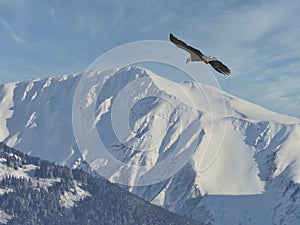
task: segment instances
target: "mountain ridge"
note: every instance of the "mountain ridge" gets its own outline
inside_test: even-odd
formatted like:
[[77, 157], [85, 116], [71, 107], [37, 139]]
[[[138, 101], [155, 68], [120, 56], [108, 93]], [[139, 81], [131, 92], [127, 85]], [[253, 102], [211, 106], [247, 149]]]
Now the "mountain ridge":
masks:
[[[124, 69], [95, 73], [94, 77], [105, 75], [95, 86], [91, 86], [82, 102], [85, 108], [95, 105], [95, 118], [91, 121], [91, 126], [96, 125], [97, 132], [103, 139], [104, 145], [122, 162], [133, 165], [154, 165], [176, 152], [176, 146], [180, 139], [186, 144], [190, 139], [194, 145], [181, 145], [191, 152], [190, 158], [176, 174], [157, 183], [138, 187], [133, 186], [125, 187], [133, 193], [151, 202], [175, 212], [209, 224], [238, 224], [269, 223], [280, 224], [287, 220], [291, 224], [297, 224], [300, 206], [298, 190], [299, 184], [300, 165], [299, 152], [300, 147], [297, 141], [300, 137], [300, 119], [272, 112], [210, 86], [193, 82], [175, 84], [148, 71], [140, 68], [128, 67]], [[78, 75], [16, 83], [0, 87], [1, 98], [0, 107], [4, 116], [0, 120], [4, 121], [2, 127], [2, 141], [27, 153], [32, 148], [31, 154], [65, 165], [76, 167], [86, 160], [88, 165], [106, 166], [98, 163], [99, 154], [89, 159], [91, 151], [81, 152], [73, 135], [71, 115], [74, 95], [83, 75]], [[141, 91], [139, 96], [128, 116], [129, 120], [130, 132], [125, 138], [125, 145], [120, 145], [111, 120], [112, 116], [120, 116], [116, 122], [122, 122], [120, 110], [113, 110], [114, 103], [128, 102], [124, 96], [132, 90]], [[138, 175], [133, 169], [127, 178], [132, 182], [137, 181]], [[159, 151], [143, 151], [137, 154], [134, 149], [156, 147]], [[122, 173], [112, 172], [108, 178], [120, 179]], [[46, 144], [44, 151], [40, 151], [38, 143], [36, 139]], [[97, 95], [100, 84], [104, 91]], [[260, 210], [256, 210], [255, 204], [261, 205]], [[147, 93], [155, 93], [156, 96], [147, 96]], [[232, 217], [235, 212], [239, 212], [239, 216]], [[262, 204], [265, 200], [269, 204]], [[294, 209], [291, 214], [290, 208]]]

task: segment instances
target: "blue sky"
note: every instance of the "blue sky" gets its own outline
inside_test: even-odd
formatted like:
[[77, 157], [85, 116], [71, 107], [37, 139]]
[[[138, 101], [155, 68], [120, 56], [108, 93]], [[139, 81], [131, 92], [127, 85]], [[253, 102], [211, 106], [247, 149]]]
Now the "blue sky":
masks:
[[159, 0], [114, 0], [110, 1], [98, 0], [61, 0], [0, 0], [0, 83], [41, 77], [83, 72], [96, 58], [112, 48], [130, 42], [144, 40], [168, 40], [169, 32], [173, 33], [193, 46], [198, 48], [209, 55], [216, 55], [232, 69], [232, 75], [228, 78], [216, 75], [223, 90], [275, 111], [300, 117], [300, 23], [300, 2], [296, 0], [249, 1], [225, 0], [206, 1], [198, 0], [167, 1]]

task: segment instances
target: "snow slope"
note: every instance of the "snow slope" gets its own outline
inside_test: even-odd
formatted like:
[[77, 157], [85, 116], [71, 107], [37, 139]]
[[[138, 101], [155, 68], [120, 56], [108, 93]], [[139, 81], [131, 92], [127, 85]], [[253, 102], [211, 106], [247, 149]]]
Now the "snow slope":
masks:
[[[80, 148], [85, 141], [75, 140], [72, 125], [77, 126], [87, 133], [95, 128], [105, 147], [110, 150], [111, 155], [125, 165], [117, 170], [112, 170], [105, 173], [113, 181], [120, 181], [125, 173], [125, 180], [134, 185], [140, 178], [140, 171], [136, 170], [136, 166], [143, 166], [148, 169], [174, 154], [190, 155], [189, 159], [175, 175], [158, 183], [144, 186], [126, 187], [132, 192], [153, 203], [180, 214], [186, 215], [209, 224], [298, 224], [300, 220], [300, 141], [300, 119], [278, 114], [238, 98], [213, 87], [192, 82], [177, 84], [156, 75], [149, 71], [133, 67], [129, 67], [120, 70], [108, 71], [99, 71], [86, 79], [92, 82], [98, 75], [103, 77], [93, 84], [82, 97], [80, 109], [85, 110], [95, 105], [95, 118], [82, 118], [83, 124], [72, 121], [72, 105], [76, 88], [83, 75], [73, 75], [6, 84], [0, 86], [0, 140], [21, 151], [69, 166], [78, 166], [85, 160], [103, 169], [109, 161], [100, 162], [98, 153], [90, 148], [84, 149]], [[167, 171], [159, 170], [154, 174], [158, 177], [163, 177], [171, 168]], [[130, 105], [129, 116], [124, 112]], [[121, 132], [123, 125], [129, 132]], [[129, 118], [128, 124], [122, 122]], [[101, 95], [97, 91], [101, 86]]]

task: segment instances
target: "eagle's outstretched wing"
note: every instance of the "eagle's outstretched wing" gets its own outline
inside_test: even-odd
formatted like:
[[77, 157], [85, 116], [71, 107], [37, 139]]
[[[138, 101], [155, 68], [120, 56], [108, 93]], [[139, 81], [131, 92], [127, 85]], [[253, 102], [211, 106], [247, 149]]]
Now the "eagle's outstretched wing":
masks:
[[220, 73], [221, 73], [225, 75], [229, 75], [231, 71], [229, 68], [220, 61], [218, 60], [213, 60], [208, 62], [214, 69]]
[[208, 57], [204, 55], [201, 51], [190, 46], [185, 43], [177, 38], [171, 33], [169, 36], [171, 42], [175, 44], [178, 47], [190, 53], [191, 57], [187, 59], [189, 59], [192, 61], [205, 61], [203, 62], [208, 63], [217, 71], [225, 75], [229, 75], [231, 72], [231, 70], [225, 65], [220, 61], [212, 57]]
[[178, 47], [182, 49], [183, 49], [191, 54], [191, 56], [195, 55], [201, 58], [201, 60], [204, 55], [201, 51], [192, 47], [188, 45], [184, 42], [175, 37], [172, 33], [169, 36], [171, 42], [172, 42]]

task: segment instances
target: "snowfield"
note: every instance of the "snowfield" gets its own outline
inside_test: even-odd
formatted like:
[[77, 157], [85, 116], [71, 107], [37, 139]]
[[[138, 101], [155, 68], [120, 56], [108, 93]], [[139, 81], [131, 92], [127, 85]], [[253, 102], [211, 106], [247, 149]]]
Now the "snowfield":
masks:
[[[119, 70], [101, 71], [87, 77], [87, 91], [79, 93], [80, 101], [73, 103], [77, 86], [82, 80], [83, 75], [68, 75], [58, 78], [51, 78], [5, 84], [0, 86], [0, 140], [12, 147], [35, 156], [72, 167], [84, 166], [81, 162], [87, 162], [95, 169], [106, 170], [106, 174], [111, 181], [121, 181], [123, 174], [131, 186], [124, 186], [130, 191], [148, 201], [177, 213], [188, 216], [208, 224], [218, 225], [225, 224], [300, 224], [300, 119], [275, 113], [236, 97], [214, 87], [193, 82], [175, 83], [144, 69], [131, 67]], [[162, 163], [174, 154], [180, 157], [189, 156], [187, 162], [180, 166], [174, 163], [180, 170], [171, 177], [150, 185], [134, 186], [139, 180], [141, 172], [136, 167], [143, 166], [148, 172], [153, 167]], [[88, 139], [82, 139], [76, 132], [79, 128], [86, 135], [95, 130], [106, 149], [110, 150], [110, 155], [122, 163], [122, 167], [107, 169], [110, 160], [103, 159], [97, 150], [90, 147], [95, 145], [85, 145]], [[146, 178], [152, 180], [177, 170], [168, 167], [157, 171]], [[71, 206], [78, 199], [70, 193], [65, 193], [60, 200], [67, 206]], [[85, 117], [84, 110], [93, 110], [94, 117]], [[81, 112], [81, 117], [74, 117], [73, 107]], [[81, 193], [84, 197], [89, 194]]]

